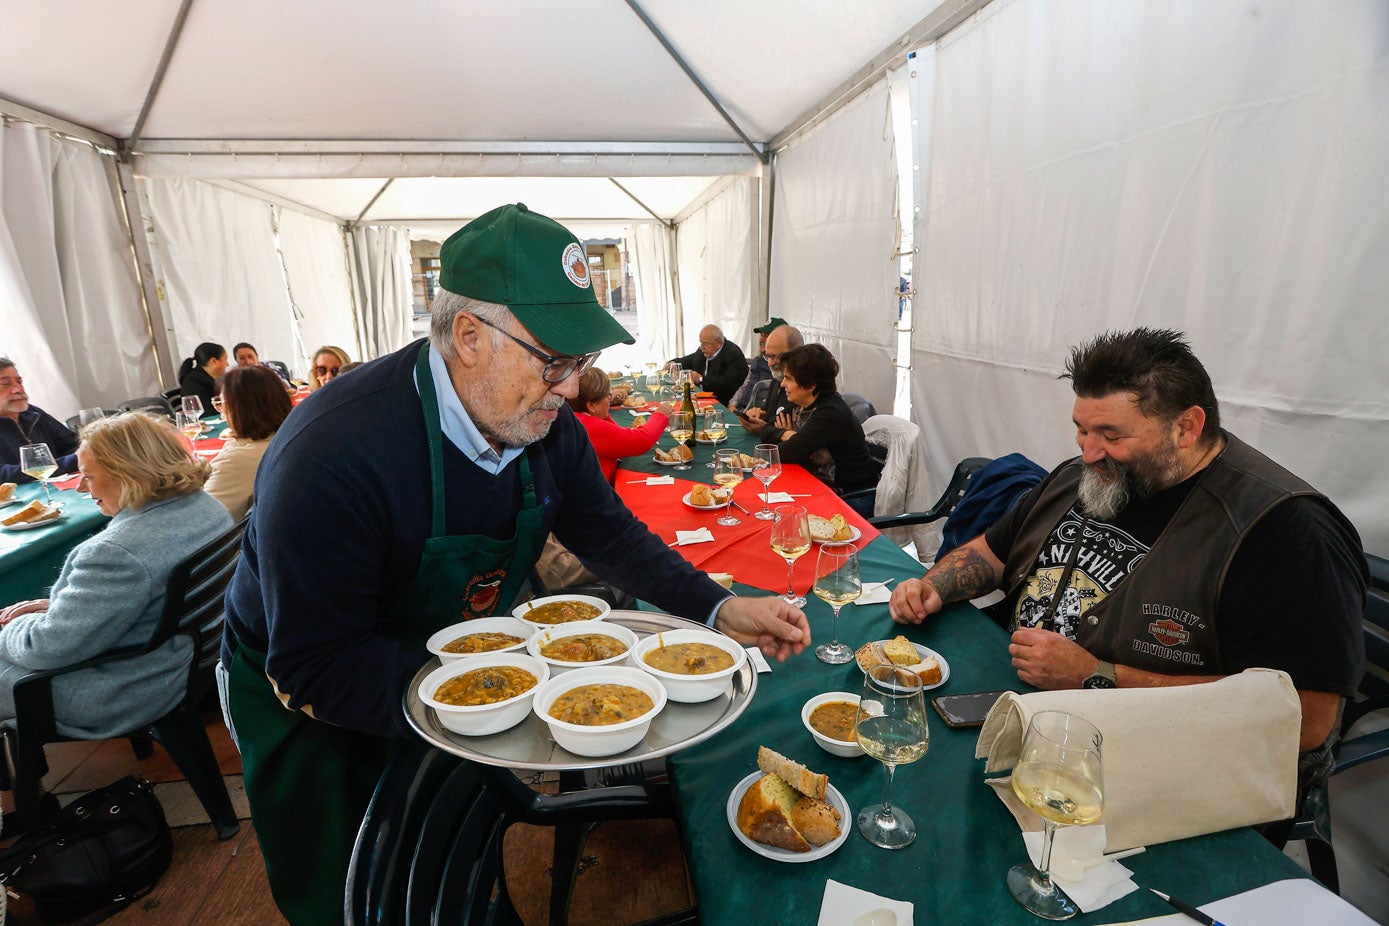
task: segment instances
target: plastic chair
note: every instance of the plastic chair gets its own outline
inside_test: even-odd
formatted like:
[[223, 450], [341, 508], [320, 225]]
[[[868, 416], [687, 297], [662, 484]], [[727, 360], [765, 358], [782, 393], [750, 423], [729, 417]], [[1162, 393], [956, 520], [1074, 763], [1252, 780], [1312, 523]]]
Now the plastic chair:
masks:
[[877, 414], [876, 410], [870, 400], [860, 394], [846, 393], [840, 393], [842, 398], [857, 421], [861, 425], [870, 418]]
[[148, 736], [162, 743], [189, 781], [221, 839], [228, 839], [239, 830], [239, 824], [201, 717], [199, 704], [213, 686], [212, 672], [220, 651], [224, 610], [224, 593], [239, 558], [241, 536], [249, 515], [181, 562], [169, 576], [161, 624], [146, 645], [122, 648], [72, 666], [33, 673], [17, 681], [15, 688], [16, 726], [5, 734], [12, 747], [13, 774], [11, 781], [18, 822], [26, 831], [38, 824], [44, 813], [40, 804], [41, 778], [47, 770], [44, 744], [72, 740], [56, 732], [52, 685], [54, 677], [152, 652], [176, 636], [188, 636], [194, 643], [184, 698], [172, 711], [128, 731], [139, 755], [138, 737]]
[[[1367, 670], [1360, 686], [1359, 697], [1345, 705], [1339, 732], [1340, 739], [1333, 749], [1334, 762], [1330, 777], [1359, 765], [1389, 756], [1389, 728], [1352, 736], [1351, 732], [1356, 723], [1369, 714], [1389, 708], [1389, 560], [1367, 554], [1371, 577], [1363, 623]], [[1309, 792], [1287, 836], [1289, 840], [1305, 840], [1311, 874], [1330, 890], [1339, 893], [1339, 877], [1332, 839], [1329, 779]]]
[[[68, 429], [76, 433], [80, 430], [81, 424], [80, 413], [67, 418], [65, 422]], [[102, 408], [103, 414], [108, 417], [113, 416], [119, 413], [121, 409]]]
[[[568, 901], [583, 840], [559, 838], [601, 821], [669, 816], [674, 812], [666, 789], [649, 785], [621, 785], [549, 795], [533, 791], [507, 769], [478, 765], [413, 740], [400, 746], [379, 781], [360, 829], [348, 869], [343, 915], [348, 926], [412, 926], [417, 923], [478, 924], [521, 924], [506, 888], [501, 852], [507, 827], [517, 822], [558, 827], [549, 922], [566, 923]], [[698, 922], [691, 910], [661, 920], [670, 924]], [[560, 859], [561, 842], [571, 849]]]
[[171, 421], [175, 420], [175, 410], [169, 399], [162, 395], [158, 396], [141, 397], [129, 399], [119, 404], [117, 409], [121, 412], [134, 411], [146, 409], [154, 409], [166, 415]]
[[290, 380], [290, 372], [286, 364], [280, 361], [267, 360], [263, 361], [263, 365], [273, 370], [286, 380]]
[[973, 457], [962, 460], [956, 467], [950, 481], [945, 490], [935, 503], [925, 511], [889, 516], [871, 518], [870, 523], [880, 530], [930, 523], [948, 516], [962, 498], [974, 473], [990, 462], [989, 458]]

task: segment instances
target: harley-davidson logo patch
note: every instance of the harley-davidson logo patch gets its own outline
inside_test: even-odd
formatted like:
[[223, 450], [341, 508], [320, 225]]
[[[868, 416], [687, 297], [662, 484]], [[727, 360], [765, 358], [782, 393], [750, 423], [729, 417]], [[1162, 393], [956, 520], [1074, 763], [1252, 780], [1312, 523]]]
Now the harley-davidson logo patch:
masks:
[[1159, 643], [1169, 647], [1185, 644], [1190, 638], [1190, 634], [1181, 624], [1172, 620], [1164, 619], [1149, 624], [1148, 631]]

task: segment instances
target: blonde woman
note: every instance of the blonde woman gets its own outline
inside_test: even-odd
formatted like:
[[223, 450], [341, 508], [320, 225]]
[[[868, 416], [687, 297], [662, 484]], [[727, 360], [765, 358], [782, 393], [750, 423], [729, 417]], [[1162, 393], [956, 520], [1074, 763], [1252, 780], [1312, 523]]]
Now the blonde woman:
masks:
[[[169, 575], [180, 561], [233, 525], [227, 510], [202, 490], [208, 471], [207, 463], [191, 457], [170, 422], [134, 412], [95, 421], [82, 430], [77, 455], [79, 469], [97, 507], [112, 519], [105, 529], [70, 551], [47, 599], [15, 603], [0, 611], [0, 727], [14, 721], [14, 682], [33, 671], [75, 664], [117, 648], [147, 642], [159, 624]], [[76, 739], [111, 738], [172, 709], [183, 695], [192, 644], [181, 636], [148, 654], [64, 676], [54, 681], [54, 705], [58, 732]]]
[[350, 357], [343, 349], [329, 345], [325, 345], [317, 350], [313, 356], [313, 361], [308, 379], [310, 390], [315, 391], [325, 385], [339, 374], [344, 366], [352, 362]]

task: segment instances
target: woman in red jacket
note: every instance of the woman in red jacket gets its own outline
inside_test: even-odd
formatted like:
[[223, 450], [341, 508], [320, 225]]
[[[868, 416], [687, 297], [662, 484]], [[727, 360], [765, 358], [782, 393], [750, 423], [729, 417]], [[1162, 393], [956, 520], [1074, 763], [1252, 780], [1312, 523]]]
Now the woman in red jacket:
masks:
[[654, 447], [666, 427], [671, 410], [670, 404], [662, 403], [643, 424], [626, 428], [613, 420], [609, 412], [612, 392], [610, 379], [603, 370], [592, 367], [580, 378], [578, 394], [567, 401], [585, 428], [597, 454], [603, 472], [610, 482], [614, 481], [618, 464], [620, 458], [647, 453]]

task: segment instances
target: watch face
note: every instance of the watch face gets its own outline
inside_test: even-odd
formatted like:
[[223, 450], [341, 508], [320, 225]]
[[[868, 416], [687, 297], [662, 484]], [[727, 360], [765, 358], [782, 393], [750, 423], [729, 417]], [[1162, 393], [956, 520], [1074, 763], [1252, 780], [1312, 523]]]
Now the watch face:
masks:
[[1089, 689], [1114, 689], [1118, 687], [1114, 680], [1102, 675], [1093, 675], [1082, 681], [1082, 688]]

